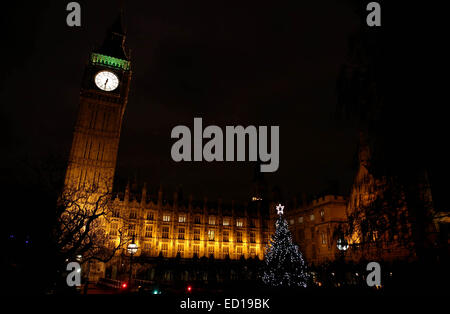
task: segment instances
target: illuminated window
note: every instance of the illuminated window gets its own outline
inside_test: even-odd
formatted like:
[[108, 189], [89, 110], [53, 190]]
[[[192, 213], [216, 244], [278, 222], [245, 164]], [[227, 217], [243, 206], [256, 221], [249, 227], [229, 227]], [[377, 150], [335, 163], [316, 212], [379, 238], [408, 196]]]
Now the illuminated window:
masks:
[[242, 232], [237, 232], [236, 235], [236, 241], [238, 242], [242, 242]]
[[161, 249], [163, 256], [167, 256], [168, 254], [168, 245], [167, 243], [163, 243], [161, 247]]
[[315, 218], [314, 214], [311, 214], [310, 217], [310, 221], [314, 221], [315, 219]]
[[253, 247], [251, 247], [250, 250], [250, 254], [253, 258], [256, 254], [256, 249]]
[[378, 231], [374, 231], [372, 235], [373, 241], [377, 241], [378, 237]]
[[224, 218], [223, 221], [223, 226], [229, 226], [230, 224], [230, 219], [228, 218]]
[[236, 250], [236, 254], [239, 256], [243, 255], [242, 254], [242, 247], [237, 247]]
[[229, 232], [227, 231], [223, 231], [223, 242], [228, 242], [229, 240]]
[[255, 243], [256, 241], [256, 236], [254, 232], [250, 232], [250, 241], [251, 243]]
[[210, 241], [214, 241], [214, 238], [215, 234], [214, 230], [208, 230], [208, 238]]
[[186, 221], [186, 216], [184, 215], [180, 215], [178, 220], [180, 224], [181, 223], [185, 223]]
[[177, 252], [181, 254], [180, 255], [182, 258], [184, 255], [184, 245], [182, 244], [178, 244], [177, 248]]
[[213, 255], [214, 253], [214, 248], [215, 250], [214, 246], [210, 246], [209, 245], [208, 250], [209, 255]]
[[163, 227], [162, 230], [162, 238], [167, 238], [165, 239], [169, 238], [169, 227]]
[[210, 216], [209, 219], [209, 224], [211, 225], [215, 225], [215, 217], [214, 216]]
[[194, 229], [194, 240], [200, 240], [200, 229]]
[[289, 223], [290, 225], [294, 225], [294, 219], [290, 219]]
[[303, 216], [299, 216], [301, 217], [298, 217], [298, 221], [299, 223], [303, 223]]
[[322, 244], [326, 244], [327, 243], [326, 238], [326, 234], [323, 232], [321, 232], [321, 240]]
[[239, 227], [243, 227], [243, 220], [241, 219], [237, 219], [236, 222], [236, 226]]
[[144, 245], [144, 249], [145, 251], [149, 251], [151, 248], [151, 244], [149, 242], [145, 242]]
[[117, 234], [118, 224], [116, 223], [112, 223], [110, 227], [110, 235], [113, 236], [117, 236]]
[[145, 231], [145, 237], [147, 238], [151, 238], [152, 236], [152, 232], [153, 226], [151, 225], [147, 225]]
[[147, 220], [154, 220], [154, 213], [152, 211], [148, 211], [150, 212], [147, 212]]
[[201, 217], [199, 216], [195, 216], [194, 221], [195, 224], [200, 224], [201, 222]]
[[131, 236], [135, 235], [135, 226], [134, 224], [130, 224], [128, 230], [128, 235]]
[[193, 253], [199, 255], [200, 250], [200, 246], [198, 245], [194, 245], [193, 248]]
[[320, 216], [323, 217], [324, 217], [324, 210], [323, 208], [320, 212]]
[[179, 228], [178, 231], [178, 239], [183, 239], [184, 241], [185, 237], [185, 228]]
[[164, 214], [163, 217], [163, 221], [165, 222], [169, 222], [170, 220], [170, 215], [166, 214]]
[[229, 255], [229, 247], [223, 247], [223, 254], [224, 256]]

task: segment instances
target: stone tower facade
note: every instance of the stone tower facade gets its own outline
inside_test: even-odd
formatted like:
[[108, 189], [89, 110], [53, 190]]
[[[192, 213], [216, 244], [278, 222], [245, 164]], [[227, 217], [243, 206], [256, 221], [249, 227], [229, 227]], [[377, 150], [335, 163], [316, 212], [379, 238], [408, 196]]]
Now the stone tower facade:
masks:
[[65, 188], [82, 189], [95, 187], [99, 192], [103, 193], [112, 191], [120, 135], [123, 117], [127, 103], [131, 77], [131, 71], [129, 54], [125, 50], [125, 33], [122, 26], [121, 16], [119, 16], [107, 33], [104, 43], [97, 51], [91, 53], [84, 73], [80, 95], [80, 103], [65, 180]]

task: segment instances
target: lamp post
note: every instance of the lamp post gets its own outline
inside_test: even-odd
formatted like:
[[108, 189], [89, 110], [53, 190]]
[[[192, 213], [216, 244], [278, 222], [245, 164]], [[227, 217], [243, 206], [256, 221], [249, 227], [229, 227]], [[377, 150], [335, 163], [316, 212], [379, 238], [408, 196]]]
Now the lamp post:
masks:
[[[345, 262], [345, 255], [346, 251], [349, 247], [349, 245], [347, 241], [344, 237], [342, 234], [341, 237], [338, 238], [337, 243], [337, 247], [339, 251], [339, 256], [338, 267], [336, 270], [336, 277], [334, 273], [332, 273], [333, 279], [336, 283], [336, 279], [337, 281], [338, 288], [341, 284], [340, 281], [341, 280], [346, 277], [345, 276], [345, 267], [346, 269]], [[343, 276], [345, 277], [340, 277]]]
[[131, 288], [132, 272], [132, 263], [133, 255], [137, 252], [138, 248], [137, 244], [135, 242], [135, 237], [133, 234], [132, 241], [130, 244], [129, 243], [127, 248], [129, 255], [130, 253], [130, 266], [129, 281], [129, 285]]
[[345, 251], [347, 250], [349, 246], [347, 240], [344, 238], [339, 238], [337, 241], [337, 248], [341, 251]]

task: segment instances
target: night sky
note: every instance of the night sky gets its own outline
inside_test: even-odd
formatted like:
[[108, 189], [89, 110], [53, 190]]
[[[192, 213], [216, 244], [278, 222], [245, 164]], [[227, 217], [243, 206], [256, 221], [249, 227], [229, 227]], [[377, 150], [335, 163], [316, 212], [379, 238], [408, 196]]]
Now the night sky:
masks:
[[[203, 125], [280, 125], [280, 166], [278, 172], [264, 175], [270, 186], [279, 186], [286, 198], [301, 193], [319, 193], [328, 187], [331, 181], [339, 181], [340, 193], [346, 193], [352, 181], [357, 140], [357, 131], [333, 119], [336, 103], [336, 80], [339, 69], [346, 59], [348, 41], [357, 28], [359, 21], [352, 7], [345, 1], [302, 1], [294, 6], [284, 1], [259, 2], [227, 1], [171, 1], [134, 1], [125, 4], [125, 23], [127, 31], [127, 47], [131, 49], [133, 77], [121, 136], [118, 160], [118, 175], [124, 179], [136, 177], [147, 182], [153, 194], [160, 184], [172, 190], [181, 185], [185, 194], [193, 193], [196, 198], [248, 199], [255, 165], [248, 162], [176, 163], [171, 160], [170, 149], [175, 140], [170, 139], [170, 131], [177, 125], [193, 126], [193, 117], [203, 117]], [[51, 152], [68, 153], [77, 111], [82, 76], [89, 52], [101, 44], [107, 29], [118, 14], [119, 3], [115, 1], [80, 1], [82, 8], [82, 28], [71, 28], [66, 25], [66, 1], [32, 3], [26, 6], [5, 7], [2, 25], [7, 59], [3, 59], [2, 83], [1, 128], [3, 146], [2, 163], [12, 169], [15, 161], [25, 156], [35, 159], [43, 158]]]

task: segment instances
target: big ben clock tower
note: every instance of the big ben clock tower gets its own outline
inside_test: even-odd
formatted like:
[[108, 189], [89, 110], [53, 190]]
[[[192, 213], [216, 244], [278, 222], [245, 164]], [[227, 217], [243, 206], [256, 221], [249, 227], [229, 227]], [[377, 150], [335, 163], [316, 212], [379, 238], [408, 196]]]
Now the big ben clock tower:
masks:
[[131, 76], [130, 60], [129, 55], [125, 50], [125, 42], [126, 36], [122, 26], [122, 18], [120, 15], [109, 30], [102, 46], [91, 54], [84, 73], [80, 94], [80, 102], [66, 174], [65, 181], [66, 188], [85, 189], [94, 187], [102, 192], [111, 191], [116, 164], [122, 122], [127, 102]]

